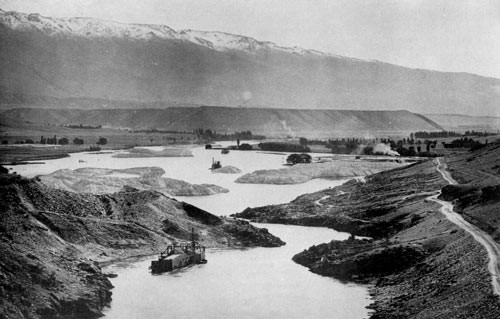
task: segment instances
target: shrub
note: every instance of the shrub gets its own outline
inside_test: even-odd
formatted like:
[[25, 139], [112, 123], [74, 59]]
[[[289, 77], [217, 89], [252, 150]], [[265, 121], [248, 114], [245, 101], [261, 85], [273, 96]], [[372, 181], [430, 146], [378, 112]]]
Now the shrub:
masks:
[[106, 145], [107, 143], [107, 139], [103, 137], [99, 137], [99, 139], [97, 143], [95, 144], [100, 145]]
[[287, 158], [287, 163], [291, 164], [306, 163], [310, 163], [312, 159], [310, 155], [305, 153], [299, 154], [294, 153], [294, 154], [289, 155]]
[[76, 145], [82, 145], [84, 144], [84, 140], [80, 138], [74, 138], [73, 143]]
[[251, 150], [253, 149], [252, 146], [246, 143], [244, 143], [240, 145], [238, 149], [241, 150]]

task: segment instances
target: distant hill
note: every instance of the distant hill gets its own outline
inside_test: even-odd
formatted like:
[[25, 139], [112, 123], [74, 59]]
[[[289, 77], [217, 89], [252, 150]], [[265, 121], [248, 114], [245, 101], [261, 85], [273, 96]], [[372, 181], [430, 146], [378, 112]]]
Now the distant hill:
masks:
[[[430, 119], [436, 122], [446, 130], [455, 131], [471, 131], [473, 130], [478, 131], [496, 131], [500, 130], [500, 117], [488, 117], [472, 116], [453, 114], [426, 114], [425, 116]], [[500, 106], [499, 104], [498, 115], [500, 115]]]
[[[176, 31], [166, 26], [123, 24], [115, 22], [83, 18], [57, 19], [0, 10], [0, 104], [40, 107], [67, 107], [55, 98], [71, 98], [73, 102], [68, 107], [91, 108], [113, 101], [115, 107], [123, 108], [128, 107], [144, 108], [144, 103], [155, 103], [154, 107], [173, 106], [184, 104], [285, 108], [372, 110], [407, 110], [417, 113], [434, 113], [438, 112], [475, 115], [496, 115], [500, 98], [500, 80], [463, 73], [447, 73], [407, 68], [376, 61], [365, 61], [299, 48], [285, 48], [269, 42], [262, 42], [248, 37], [223, 33], [186, 30]], [[87, 103], [85, 99], [96, 99], [96, 103]]]
[[85, 97], [73, 98], [69, 97], [65, 98], [49, 96], [14, 93], [5, 92], [7, 91], [0, 89], [0, 109], [9, 109], [27, 106], [39, 108], [58, 108], [93, 109], [116, 108], [128, 108], [132, 109], [153, 108], [182, 107], [199, 107], [199, 104], [185, 103], [181, 103], [173, 101], [164, 101], [142, 102], [127, 100], [113, 100], [101, 98], [83, 98]]
[[293, 136], [316, 137], [347, 136], [368, 136], [373, 133], [391, 135], [401, 132], [408, 132], [421, 130], [430, 131], [442, 130], [440, 126], [424, 116], [406, 111], [367, 111], [345, 110], [313, 110], [246, 108], [214, 107], [204, 106], [191, 108], [175, 107], [163, 109], [146, 109], [142, 110], [126, 109], [95, 109], [91, 110], [75, 109], [49, 109], [27, 108], [9, 110], [0, 113], [0, 123], [5, 125], [22, 121], [44, 124], [48, 123], [62, 125], [70, 124], [99, 125], [123, 128], [138, 129], [154, 129], [184, 131], [191, 131], [197, 128], [212, 129], [220, 133], [240, 131], [250, 131], [255, 134], [262, 134], [268, 136]]

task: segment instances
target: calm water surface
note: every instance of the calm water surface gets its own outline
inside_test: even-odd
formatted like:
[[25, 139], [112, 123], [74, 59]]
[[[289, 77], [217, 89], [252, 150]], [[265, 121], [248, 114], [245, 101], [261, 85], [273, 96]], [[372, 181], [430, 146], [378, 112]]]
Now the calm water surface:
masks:
[[138, 318], [321, 318], [366, 318], [368, 313], [364, 307], [370, 303], [366, 287], [356, 285], [344, 284], [332, 279], [313, 274], [290, 259], [293, 255], [312, 245], [336, 239], [347, 239], [347, 234], [324, 228], [262, 224], [255, 224], [259, 227], [265, 227], [288, 243], [281, 248], [256, 248], [244, 250], [207, 250], [208, 263], [181, 270], [154, 276], [148, 270], [151, 259], [131, 264], [116, 264], [104, 270], [119, 275], [111, 280], [114, 286], [111, 307], [105, 311], [105, 319]]

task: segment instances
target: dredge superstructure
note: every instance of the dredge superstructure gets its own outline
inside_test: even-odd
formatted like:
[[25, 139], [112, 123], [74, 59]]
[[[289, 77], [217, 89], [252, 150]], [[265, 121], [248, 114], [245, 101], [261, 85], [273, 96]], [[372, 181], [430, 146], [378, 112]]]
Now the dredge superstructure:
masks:
[[208, 262], [205, 258], [205, 247], [198, 243], [194, 238], [194, 230], [192, 230], [191, 242], [176, 243], [168, 246], [164, 251], [160, 253], [158, 260], [151, 261], [151, 269], [152, 273], [160, 273], [167, 272], [193, 264], [202, 264]]

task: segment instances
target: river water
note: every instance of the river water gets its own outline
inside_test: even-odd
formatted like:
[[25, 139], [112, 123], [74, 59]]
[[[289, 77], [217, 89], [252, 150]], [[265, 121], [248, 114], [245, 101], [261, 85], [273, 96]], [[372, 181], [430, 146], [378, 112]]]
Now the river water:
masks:
[[262, 224], [255, 224], [259, 227], [265, 227], [285, 241], [287, 245], [277, 248], [256, 248], [244, 250], [208, 250], [206, 256], [209, 263], [155, 276], [147, 271], [150, 259], [131, 264], [118, 264], [108, 267], [105, 271], [118, 274], [118, 277], [111, 280], [114, 286], [111, 307], [105, 311], [105, 319], [140, 318], [270, 318], [363, 318], [367, 316], [367, 311], [364, 307], [370, 303], [366, 288], [362, 286], [341, 283], [333, 279], [316, 275], [291, 260], [293, 255], [312, 245], [337, 239], [342, 240], [347, 238], [347, 234], [324, 228]]
[[[242, 250], [207, 250], [208, 263], [160, 275], [152, 275], [148, 270], [151, 259], [108, 266], [105, 271], [116, 273], [118, 277], [111, 279], [114, 286], [112, 303], [105, 313], [105, 318], [232, 318], [363, 318], [368, 316], [367, 306], [370, 302], [367, 287], [342, 283], [333, 279], [316, 275], [291, 260], [293, 255], [315, 244], [346, 239], [348, 234], [334, 231], [330, 229], [280, 225], [254, 224], [258, 227], [265, 227], [286, 242], [285, 246], [277, 248], [257, 248]], [[82, 167], [123, 168], [156, 166], [165, 169], [165, 177], [180, 179], [195, 184], [208, 183], [226, 187], [231, 192], [209, 196], [176, 197], [218, 215], [228, 215], [250, 207], [289, 202], [300, 195], [339, 185], [345, 182], [319, 179], [296, 185], [258, 185], [233, 183], [237, 177], [255, 170], [281, 168], [288, 156], [256, 152], [244, 152], [232, 151], [224, 156], [218, 150], [208, 150], [198, 147], [191, 150], [194, 157], [147, 158], [112, 158], [114, 154], [126, 151], [96, 154], [86, 153], [76, 153], [67, 158], [46, 161], [42, 164], [21, 165], [12, 168], [21, 175], [31, 177], [41, 174], [48, 174], [60, 169], [74, 169]], [[209, 170], [212, 160], [220, 160], [223, 166], [231, 165], [243, 170], [238, 174], [216, 174]]]
[[[206, 150], [202, 147], [192, 148], [193, 157], [132, 158], [113, 158], [115, 154], [129, 152], [124, 151], [93, 153], [88, 152], [71, 154], [70, 157], [44, 161], [44, 164], [37, 164], [10, 166], [16, 172], [27, 177], [33, 177], [37, 175], [48, 174], [60, 169], [73, 169], [87, 167], [118, 169], [137, 167], [160, 167], [165, 170], [164, 177], [183, 180], [193, 184], [214, 184], [229, 189], [231, 192], [208, 196], [189, 196], [185, 197], [177, 196], [177, 199], [190, 203], [217, 215], [227, 215], [241, 211], [248, 207], [252, 207], [289, 202], [300, 195], [339, 185], [344, 182], [320, 179], [315, 179], [306, 183], [294, 185], [260, 185], [235, 183], [236, 178], [242, 175], [257, 170], [282, 168], [286, 160], [287, 154], [279, 155], [260, 152], [246, 151], [232, 151], [228, 154], [221, 154], [220, 150]], [[209, 169], [213, 159], [221, 162], [222, 166], [232, 165], [238, 168], [243, 172], [236, 174], [230, 174], [212, 173]], [[159, 150], [164, 147], [149, 147], [149, 149]], [[225, 146], [232, 143], [224, 142], [219, 144]]]

